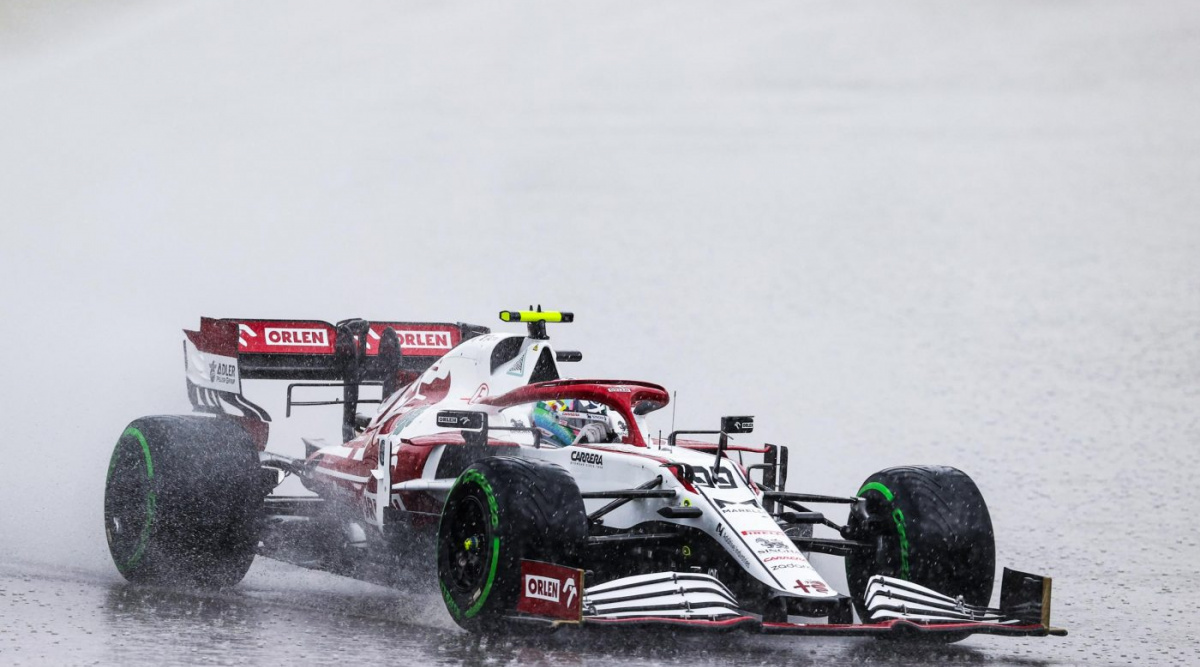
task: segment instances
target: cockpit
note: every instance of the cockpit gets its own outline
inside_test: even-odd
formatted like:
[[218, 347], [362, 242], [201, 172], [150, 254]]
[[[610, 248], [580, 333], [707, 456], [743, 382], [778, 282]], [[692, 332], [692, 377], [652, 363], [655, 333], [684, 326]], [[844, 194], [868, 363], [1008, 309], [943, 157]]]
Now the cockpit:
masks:
[[541, 442], [556, 446], [568, 446], [573, 444], [622, 443], [637, 446], [646, 446], [644, 417], [649, 413], [664, 406], [669, 400], [665, 390], [657, 385], [631, 381], [593, 380], [559, 380], [528, 385], [499, 396], [482, 399], [480, 403], [498, 408], [503, 419], [511, 428], [536, 429]]
[[580, 399], [538, 401], [530, 410], [530, 424], [541, 432], [543, 441], [558, 446], [565, 446], [583, 443], [587, 444], [620, 442], [628, 433], [628, 427], [619, 414], [611, 414], [607, 407], [597, 402]]

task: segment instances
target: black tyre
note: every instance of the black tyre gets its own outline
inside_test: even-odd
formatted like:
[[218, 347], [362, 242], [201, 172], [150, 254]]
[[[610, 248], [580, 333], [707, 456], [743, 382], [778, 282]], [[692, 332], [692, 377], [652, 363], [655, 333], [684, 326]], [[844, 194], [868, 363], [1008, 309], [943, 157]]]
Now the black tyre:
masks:
[[496, 632], [510, 630], [504, 618], [514, 613], [521, 586], [521, 560], [527, 559], [580, 568], [587, 536], [587, 520], [582, 497], [572, 477], [558, 465], [515, 457], [492, 457], [472, 463], [458, 478], [443, 509], [438, 536], [438, 578], [447, 609], [460, 626], [473, 632]]
[[241, 580], [252, 562], [258, 542], [258, 520], [265, 494], [269, 491], [253, 441], [242, 427], [232, 420], [199, 416], [156, 416], [137, 419], [125, 429], [114, 448], [107, 475], [105, 499], [105, 526], [110, 552], [120, 573], [129, 581], [142, 583], [203, 586], [230, 586]]
[[873, 474], [865, 481], [858, 494], [867, 502], [852, 512], [847, 524], [848, 536], [875, 543], [875, 550], [845, 558], [848, 585], [860, 616], [866, 621], [864, 592], [870, 577], [879, 574], [907, 580], [953, 597], [961, 595], [967, 604], [986, 605], [990, 601], [995, 575], [994, 533], [989, 513], [981, 493], [973, 481], [964, 473], [954, 468], [937, 466], [908, 466], [887, 469]]

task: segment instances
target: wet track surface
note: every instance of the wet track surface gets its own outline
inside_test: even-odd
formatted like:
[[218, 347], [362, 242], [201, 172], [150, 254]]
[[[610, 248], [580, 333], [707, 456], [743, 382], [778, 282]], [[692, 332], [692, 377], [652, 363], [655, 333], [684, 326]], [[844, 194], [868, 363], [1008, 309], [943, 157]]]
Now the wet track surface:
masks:
[[[0, 330], [6, 432], [0, 460], [0, 665], [78, 664], [707, 665], [953, 665], [1200, 664], [1200, 543], [1195, 526], [1200, 446], [1200, 10], [1194, 2], [843, 2], [504, 4], [262, 2], [11, 1], [0, 7]], [[908, 647], [884, 642], [749, 636], [575, 635], [481, 642], [455, 628], [427, 581], [400, 592], [259, 560], [241, 586], [210, 593], [141, 588], [121, 582], [106, 553], [101, 517], [104, 474], [114, 438], [138, 415], [186, 412], [178, 333], [204, 316], [493, 322], [495, 311], [533, 302], [577, 312], [576, 323], [550, 333], [586, 356], [573, 375], [648, 379], [678, 391], [678, 428], [712, 428], [719, 414], [756, 414], [756, 439], [791, 446], [790, 490], [845, 495], [880, 467], [918, 463], [955, 465], [972, 475], [988, 502], [997, 535], [997, 564], [1054, 577], [1053, 621], [1071, 636], [1040, 639], [973, 638], [949, 647]], [[273, 450], [300, 456], [300, 436], [338, 437], [336, 407], [284, 417], [282, 386], [251, 395], [274, 415]], [[836, 559], [815, 559], [834, 587], [845, 584]], [[671, 430], [667, 410], [650, 427]]]
[[608, 665], [618, 662], [653, 665], [787, 664], [802, 665], [885, 663], [894, 665], [951, 664], [1049, 664], [1046, 660], [1022, 656], [1021, 648], [969, 645], [906, 647], [877, 641], [767, 638], [743, 634], [673, 636], [650, 632], [568, 633], [526, 638], [479, 639], [452, 628], [435, 595], [399, 595], [394, 591], [339, 581], [319, 575], [257, 572], [238, 590], [211, 593], [172, 591], [133, 586], [116, 581], [98, 582], [82, 576], [30, 574], [27, 567], [0, 574], [0, 594], [6, 600], [0, 611], [0, 655], [7, 664], [167, 664], [185, 662], [204, 664], [327, 664], [333, 655], [340, 661], [376, 661], [401, 665]]

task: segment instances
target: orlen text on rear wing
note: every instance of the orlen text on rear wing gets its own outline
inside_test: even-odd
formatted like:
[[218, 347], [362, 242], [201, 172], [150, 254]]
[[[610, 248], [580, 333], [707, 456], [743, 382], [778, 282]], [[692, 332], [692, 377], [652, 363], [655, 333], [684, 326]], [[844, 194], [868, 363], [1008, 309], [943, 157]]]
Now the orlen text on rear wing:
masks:
[[240, 381], [257, 379], [335, 382], [343, 386], [343, 434], [346, 439], [352, 438], [360, 384], [381, 384], [385, 396], [397, 389], [406, 380], [423, 371], [462, 341], [489, 332], [489, 328], [462, 323], [378, 322], [352, 318], [335, 324], [314, 320], [222, 319], [202, 318], [199, 331], [186, 331], [185, 352], [189, 397], [196, 411], [226, 413], [225, 405], [234, 406], [245, 416], [269, 423], [270, 416], [243, 396]]

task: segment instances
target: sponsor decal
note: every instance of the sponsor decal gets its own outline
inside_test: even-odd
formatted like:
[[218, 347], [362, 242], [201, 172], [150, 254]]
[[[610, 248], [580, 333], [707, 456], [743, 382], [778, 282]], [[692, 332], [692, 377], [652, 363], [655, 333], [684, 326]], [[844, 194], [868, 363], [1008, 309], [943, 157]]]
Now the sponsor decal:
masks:
[[743, 501], [733, 501], [714, 498], [713, 500], [719, 509], [724, 509], [728, 507], [745, 506], [747, 505], [757, 507], [755, 499], [751, 499]]
[[250, 346], [250, 341], [245, 337], [247, 336], [251, 339], [258, 337], [258, 334], [251, 328], [244, 324], [239, 323], [238, 326], [239, 336], [238, 343], [241, 348], [246, 348]]
[[782, 560], [797, 561], [802, 561], [806, 560], [802, 556], [790, 554], [785, 555], [781, 555], [769, 556], [762, 559], [764, 563], [769, 562]]
[[570, 459], [572, 463], [594, 467], [603, 467], [603, 459], [602, 455], [594, 452], [584, 451], [572, 451]]
[[436, 415], [436, 424], [441, 427], [456, 428], [467, 430], [474, 430], [481, 431], [485, 429], [487, 424], [487, 418], [486, 413], [470, 411], [448, 411], [439, 411]]
[[720, 501], [716, 501], [718, 505], [723, 513], [727, 515], [732, 514], [750, 514], [765, 515], [766, 512], [751, 501], [747, 504], [731, 503], [721, 506]]
[[781, 530], [744, 530], [740, 533], [745, 536], [768, 535], [784, 535], [785, 533]]
[[[309, 320], [275, 321], [246, 320], [237, 323], [237, 336], [238, 351], [244, 353], [297, 354], [333, 354], [337, 333], [333, 326], [325, 322]], [[461, 336], [456, 325], [376, 322], [371, 324], [365, 336], [366, 354], [370, 356], [378, 355], [383, 331], [389, 327], [395, 331], [404, 354], [419, 356], [440, 356], [457, 345]]]
[[763, 551], [770, 551], [774, 550], [785, 551], [790, 551], [790, 544], [781, 540], [759, 537], [754, 539]]
[[267, 346], [306, 347], [327, 347], [330, 343], [327, 330], [311, 328], [265, 328], [265, 342]]
[[793, 588], [800, 590], [805, 593], [826, 593], [830, 592], [828, 588], [823, 582], [817, 581], [806, 581], [797, 579]]
[[717, 469], [709, 469], [701, 467], [694, 468], [695, 476], [695, 484], [698, 486], [723, 489], [736, 488], [737, 485], [732, 474], [729, 470], [723, 468]]
[[517, 606], [518, 611], [534, 615], [580, 622], [582, 614], [582, 570], [536, 561], [521, 560], [521, 591]]
[[403, 352], [410, 355], [427, 356], [439, 355], [453, 348], [457, 343], [459, 334], [452, 325], [432, 325], [422, 326], [400, 323], [371, 323], [366, 342], [367, 355], [375, 355], [379, 353], [379, 344], [385, 329], [390, 328], [395, 331]]
[[468, 404], [474, 404], [488, 397], [489, 393], [489, 385], [483, 382], [472, 397], [468, 400]]
[[780, 563], [768, 566], [769, 569], [773, 571], [796, 569], [806, 569], [801, 563], [791, 562], [786, 562], [784, 563]]
[[607, 387], [607, 391], [613, 393], [631, 393], [632, 391], [630, 387], [624, 386], [611, 386]]
[[525, 358], [529, 353], [525, 353], [518, 356], [516, 361], [507, 373], [509, 375], [521, 377], [524, 373], [524, 368]]
[[240, 382], [239, 371], [236, 357], [213, 354], [200, 351], [191, 340], [185, 340], [186, 377], [194, 386], [222, 392], [240, 393]]
[[719, 523], [716, 530], [717, 534], [727, 543], [729, 552], [733, 554], [736, 559], [745, 567], [749, 567], [750, 560], [742, 551], [742, 545], [732, 537], [730, 533], [726, 531], [724, 523]]
[[397, 331], [397, 335], [403, 348], [428, 349], [445, 349], [447, 350], [451, 348], [451, 338], [449, 333], [441, 332], [415, 331]]
[[753, 432], [754, 426], [754, 416], [728, 416], [721, 419], [721, 430], [727, 433], [739, 434]]
[[534, 599], [538, 599], [556, 602], [560, 599], [560, 592], [561, 582], [557, 579], [535, 575], [525, 575], [525, 593], [527, 597]]
[[209, 361], [209, 378], [211, 383], [218, 386], [224, 386], [232, 389], [238, 385], [238, 368], [236, 363], [228, 363], [215, 360]]

